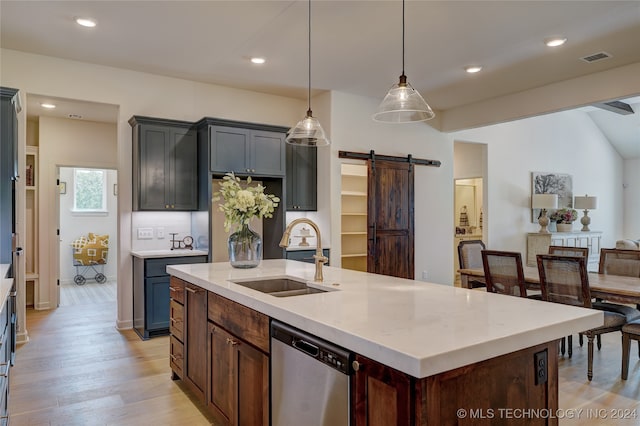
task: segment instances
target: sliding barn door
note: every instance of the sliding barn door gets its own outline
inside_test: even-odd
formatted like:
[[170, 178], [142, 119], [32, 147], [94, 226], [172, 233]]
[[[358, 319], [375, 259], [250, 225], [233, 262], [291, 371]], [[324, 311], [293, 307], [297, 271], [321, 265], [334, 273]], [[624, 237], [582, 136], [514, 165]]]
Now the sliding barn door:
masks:
[[369, 160], [368, 197], [368, 228], [367, 232], [368, 244], [367, 271], [374, 273], [404, 278], [414, 279], [414, 179], [413, 166], [409, 163]]

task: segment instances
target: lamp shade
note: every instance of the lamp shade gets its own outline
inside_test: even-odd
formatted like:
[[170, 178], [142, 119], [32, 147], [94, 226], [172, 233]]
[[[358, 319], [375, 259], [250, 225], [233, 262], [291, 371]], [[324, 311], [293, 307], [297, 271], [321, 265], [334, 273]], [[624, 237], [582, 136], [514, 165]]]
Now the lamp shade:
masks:
[[380, 105], [377, 112], [373, 116], [374, 121], [393, 123], [403, 123], [416, 122], [428, 120], [435, 116], [434, 112], [421, 96], [410, 84], [406, 82], [406, 76], [403, 83], [402, 76], [400, 83], [394, 85], [390, 89]]
[[532, 197], [532, 208], [539, 209], [556, 209], [558, 206], [558, 194], [533, 194]]
[[286, 142], [293, 145], [306, 146], [326, 146], [331, 144], [326, 136], [324, 131], [319, 122], [314, 116], [313, 118], [311, 111], [307, 111], [307, 116], [294, 127], [290, 129], [286, 137]]
[[576, 196], [574, 199], [574, 208], [582, 210], [592, 210], [597, 209], [597, 196], [590, 196], [586, 195], [584, 196]]

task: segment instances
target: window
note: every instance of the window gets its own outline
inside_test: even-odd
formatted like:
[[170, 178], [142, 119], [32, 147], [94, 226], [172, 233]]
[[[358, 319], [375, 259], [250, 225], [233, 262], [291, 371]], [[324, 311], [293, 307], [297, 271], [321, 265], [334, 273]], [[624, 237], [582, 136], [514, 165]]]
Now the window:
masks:
[[92, 169], [82, 169], [76, 168], [74, 171], [74, 212], [83, 213], [103, 213], [107, 212], [106, 197], [106, 174], [104, 170]]

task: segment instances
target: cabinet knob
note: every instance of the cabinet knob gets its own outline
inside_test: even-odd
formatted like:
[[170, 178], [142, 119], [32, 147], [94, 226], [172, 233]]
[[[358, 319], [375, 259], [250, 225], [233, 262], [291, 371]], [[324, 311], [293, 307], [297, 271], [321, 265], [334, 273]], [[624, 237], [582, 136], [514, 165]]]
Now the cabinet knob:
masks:
[[254, 169], [250, 170], [254, 173], [257, 171]]
[[168, 209], [169, 207], [168, 203], [167, 205], [166, 203], [165, 208]]
[[358, 361], [354, 360], [352, 363], [352, 367], [354, 371], [359, 371], [360, 367], [360, 363]]

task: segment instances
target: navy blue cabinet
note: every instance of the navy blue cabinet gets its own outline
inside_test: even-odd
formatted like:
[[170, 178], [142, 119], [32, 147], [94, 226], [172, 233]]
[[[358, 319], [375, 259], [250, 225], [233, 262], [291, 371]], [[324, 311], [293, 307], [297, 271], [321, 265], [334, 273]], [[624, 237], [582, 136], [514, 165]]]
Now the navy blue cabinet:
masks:
[[194, 211], [198, 209], [198, 152], [197, 135], [192, 123], [179, 121], [135, 116], [129, 122], [133, 128], [133, 209], [149, 211]]
[[166, 265], [201, 263], [207, 263], [207, 256], [197, 256], [170, 257], [158, 258], [144, 258], [134, 257], [133, 268], [133, 313], [134, 329], [141, 338], [145, 340], [152, 337], [169, 334], [170, 301], [169, 276], [166, 272]]
[[15, 104], [18, 90], [0, 87], [0, 263], [8, 264], [12, 262], [12, 236], [15, 224], [15, 182], [17, 178], [17, 131], [18, 125]]
[[287, 211], [317, 211], [317, 148], [291, 145], [286, 145], [286, 203]]

